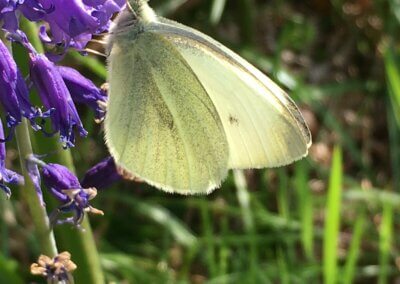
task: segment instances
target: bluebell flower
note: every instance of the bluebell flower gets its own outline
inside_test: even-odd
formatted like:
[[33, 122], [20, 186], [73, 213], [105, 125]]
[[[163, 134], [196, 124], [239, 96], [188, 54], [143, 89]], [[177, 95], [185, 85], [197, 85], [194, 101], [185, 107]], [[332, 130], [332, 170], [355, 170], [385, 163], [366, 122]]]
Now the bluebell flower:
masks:
[[3, 23], [2, 28], [8, 31], [13, 32], [11, 31], [16, 31], [18, 27], [18, 20], [16, 15], [16, 11], [18, 7], [24, 0], [0, 0], [0, 22], [2, 22]]
[[91, 39], [93, 34], [98, 34], [106, 31], [109, 27], [112, 15], [120, 10], [125, 4], [125, 0], [71, 0], [67, 1], [57, 0], [38, 0], [41, 5], [47, 8], [53, 7], [52, 11], [44, 15], [42, 20], [48, 23], [52, 34], [51, 40], [42, 29], [41, 37], [45, 42], [63, 46], [64, 48], [73, 47], [81, 51]]
[[53, 62], [52, 62], [44, 55], [38, 54], [31, 50], [30, 55], [30, 77], [35, 86], [44, 105], [48, 109], [53, 110], [50, 115], [52, 122], [54, 133], [59, 132], [61, 141], [66, 148], [74, 146], [75, 138], [73, 129], [76, 128], [81, 136], [86, 136], [87, 132], [84, 128], [81, 121], [68, 89], [60, 73]]
[[112, 157], [108, 157], [97, 164], [87, 171], [80, 184], [84, 187], [94, 187], [98, 189], [103, 189], [120, 180], [121, 180], [122, 176], [118, 173], [117, 167], [113, 158]]
[[[25, 183], [22, 176], [17, 173], [7, 169], [5, 164], [6, 154], [5, 142], [1, 142], [0, 145], [0, 189], [4, 191], [8, 199], [11, 195], [11, 191], [9, 187], [5, 184], [17, 184], [21, 185]], [[0, 139], [4, 139], [3, 125], [2, 124], [1, 119], [0, 121]]]
[[[53, 223], [57, 224], [70, 223], [78, 226], [82, 221], [84, 216], [84, 212], [88, 212], [103, 215], [103, 212], [92, 207], [89, 203], [97, 194], [96, 188], [82, 188], [77, 177], [64, 166], [57, 164], [46, 164], [42, 166], [42, 176], [45, 184], [51, 192], [53, 196], [57, 198], [62, 204], [51, 217]], [[58, 215], [61, 213], [68, 213], [72, 211], [75, 216], [60, 220]]]
[[37, 0], [0, 0], [0, 20], [3, 24], [2, 29], [12, 33], [17, 31], [19, 28], [19, 23], [18, 18], [21, 13], [28, 19], [31, 21], [38, 21], [42, 19], [45, 15], [53, 10], [53, 5], [49, 9], [45, 9]]
[[53, 1], [24, 0], [20, 0], [20, 5], [18, 5], [18, 10], [21, 11], [24, 16], [30, 21], [35, 22], [43, 20], [44, 17], [48, 14], [53, 12], [54, 10], [54, 6], [51, 2]]
[[6, 113], [7, 127], [13, 128], [21, 122], [23, 116], [29, 119], [35, 130], [40, 128], [35, 122], [35, 118], [40, 117], [44, 117], [40, 110], [33, 107], [29, 101], [29, 92], [24, 80], [13, 58], [2, 41], [0, 39], [0, 101], [4, 108]]
[[73, 47], [81, 51], [91, 39], [93, 34], [98, 34], [108, 30], [111, 20], [112, 15], [122, 9], [125, 4], [126, 0], [71, 0], [67, 1], [63, 0], [0, 0], [0, 20], [3, 24], [2, 28], [10, 32], [14, 32], [18, 30], [18, 14], [22, 14], [26, 18], [31, 21], [43, 21], [47, 23], [51, 31], [51, 39], [42, 28], [40, 35], [44, 42], [53, 44], [58, 46], [62, 46], [64, 51], [69, 47]]
[[107, 97], [106, 93], [101, 89], [95, 86], [93, 82], [86, 78], [82, 75], [76, 70], [69, 67], [59, 66], [58, 69], [67, 87], [70, 92], [72, 98], [75, 103], [85, 104], [92, 108], [95, 112], [95, 117], [97, 121], [101, 121], [104, 119], [106, 107]]

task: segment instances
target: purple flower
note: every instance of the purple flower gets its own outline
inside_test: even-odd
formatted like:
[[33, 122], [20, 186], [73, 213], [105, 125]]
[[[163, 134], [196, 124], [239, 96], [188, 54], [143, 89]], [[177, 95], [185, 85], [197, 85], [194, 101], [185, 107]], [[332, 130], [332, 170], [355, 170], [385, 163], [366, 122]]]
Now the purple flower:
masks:
[[115, 182], [121, 180], [121, 176], [118, 172], [116, 165], [112, 157], [108, 157], [97, 164], [87, 171], [84, 177], [81, 182], [83, 187], [94, 187], [98, 189], [106, 188]]
[[13, 33], [18, 30], [18, 22], [17, 13], [19, 12], [30, 21], [43, 21], [47, 22], [51, 30], [52, 38], [48, 37], [43, 29], [40, 34], [43, 41], [49, 43], [63, 47], [64, 51], [69, 47], [73, 47], [81, 51], [91, 39], [92, 35], [101, 33], [107, 30], [110, 24], [112, 15], [120, 10], [125, 4], [125, 0], [28, 0], [0, 0], [0, 22], [3, 22], [3, 29]]
[[[48, 164], [42, 166], [42, 176], [45, 184], [51, 192], [62, 204], [53, 215], [51, 218], [56, 224], [71, 223], [78, 226], [82, 221], [84, 216], [84, 212], [89, 212], [103, 215], [103, 212], [90, 206], [89, 201], [94, 198], [97, 194], [96, 188], [82, 188], [76, 176], [65, 167], [57, 164]], [[75, 216], [61, 220], [57, 219], [60, 213], [67, 213], [69, 212], [73, 212]]]
[[95, 112], [96, 120], [101, 121], [103, 120], [105, 113], [105, 109], [107, 98], [106, 93], [102, 90], [94, 85], [93, 82], [81, 75], [79, 72], [72, 68], [60, 66], [57, 68], [63, 79], [69, 91], [74, 102], [77, 103], [85, 104], [92, 108]]
[[13, 128], [20, 123], [23, 116], [29, 119], [34, 129], [36, 130], [40, 128], [34, 121], [36, 117], [43, 117], [39, 109], [35, 109], [30, 103], [28, 98], [29, 94], [26, 84], [14, 60], [6, 47], [2, 41], [0, 41], [0, 100], [6, 112], [7, 120], [7, 127]]
[[[1, 189], [6, 193], [7, 197], [8, 198], [9, 198], [11, 194], [11, 190], [6, 185], [6, 183], [17, 184], [23, 184], [24, 182], [23, 177], [17, 173], [14, 172], [10, 170], [6, 169], [5, 165], [6, 153], [5, 142], [1, 142], [0, 145], [0, 189]], [[3, 127], [0, 119], [0, 139], [4, 140], [4, 136]]]
[[53, 7], [51, 5], [49, 9], [45, 9], [37, 0], [0, 0], [0, 20], [3, 24], [2, 28], [7, 31], [12, 33], [17, 31], [19, 27], [18, 16], [17, 12], [21, 12], [25, 17], [31, 21], [38, 21], [42, 19], [46, 14], [51, 12]]
[[29, 21], [39, 21], [43, 19], [46, 15], [54, 11], [54, 7], [52, 3], [44, 3], [47, 7], [43, 6], [41, 2], [47, 2], [49, 1], [28, 0], [20, 0], [21, 4], [18, 8]]
[[109, 28], [111, 16], [122, 8], [125, 4], [125, 0], [71, 0], [67, 1], [61, 0], [37, 0], [45, 8], [53, 7], [52, 11], [43, 16], [42, 20], [48, 23], [52, 34], [52, 40], [42, 30], [41, 37], [45, 42], [54, 44], [61, 45], [65, 48], [73, 47], [81, 51], [90, 40], [93, 34], [98, 34], [104, 32]]
[[80, 136], [86, 136], [88, 132], [84, 129], [67, 87], [64, 82], [62, 77], [56, 66], [43, 55], [37, 53], [31, 50], [30, 57], [30, 77], [32, 81], [37, 89], [45, 108], [53, 110], [50, 115], [52, 122], [54, 132], [60, 132], [60, 139], [66, 148], [74, 146], [75, 138], [73, 128], [77, 128], [79, 132]]
[[18, 27], [18, 20], [16, 15], [15, 12], [19, 4], [23, 2], [25, 0], [0, 0], [0, 20], [3, 24], [2, 28], [8, 31], [13, 32], [11, 31], [16, 31]]

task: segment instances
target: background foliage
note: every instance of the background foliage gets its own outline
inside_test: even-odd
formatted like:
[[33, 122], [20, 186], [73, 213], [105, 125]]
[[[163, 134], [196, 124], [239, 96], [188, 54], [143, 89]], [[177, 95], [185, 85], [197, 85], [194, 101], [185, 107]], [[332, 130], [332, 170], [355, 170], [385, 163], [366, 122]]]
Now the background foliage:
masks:
[[[400, 277], [399, 266], [400, 145], [400, 2], [395, 0], [331, 0], [290, 1], [286, 0], [152, 0], [151, 4], [159, 13], [207, 33], [233, 49], [265, 72], [287, 90], [300, 106], [313, 134], [313, 144], [308, 158], [284, 168], [232, 173], [221, 189], [208, 196], [185, 197], [165, 194], [141, 183], [121, 182], [99, 193], [94, 206], [105, 211], [105, 217], [90, 217], [107, 281], [121, 283], [394, 283]], [[10, 203], [1, 196], [0, 243], [0, 283], [23, 283], [40, 280], [29, 275], [29, 266], [40, 253], [25, 204], [18, 199], [18, 190], [14, 189]], [[107, 155], [100, 126], [94, 123], [92, 113], [82, 107], [82, 119], [91, 136], [79, 140], [72, 152], [79, 176]], [[100, 85], [105, 81], [104, 58], [70, 53], [62, 63], [77, 68]], [[38, 134], [36, 138], [35, 153], [48, 155], [46, 159], [51, 161], [54, 146]], [[19, 169], [16, 145], [8, 147], [9, 164]], [[93, 43], [91, 49], [102, 50], [100, 45]]]

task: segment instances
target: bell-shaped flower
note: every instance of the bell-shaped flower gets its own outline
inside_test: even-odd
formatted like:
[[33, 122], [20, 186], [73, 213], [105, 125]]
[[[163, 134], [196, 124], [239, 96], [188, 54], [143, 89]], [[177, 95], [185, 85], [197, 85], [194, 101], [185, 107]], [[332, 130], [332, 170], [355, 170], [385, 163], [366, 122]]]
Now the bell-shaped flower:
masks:
[[45, 9], [42, 5], [38, 0], [0, 0], [0, 22], [2, 22], [2, 29], [12, 33], [16, 32], [19, 28], [19, 23], [18, 18], [21, 13], [28, 19], [31, 21], [38, 21], [42, 19], [45, 15], [49, 13], [53, 10], [53, 6], [51, 4], [49, 9]]
[[43, 7], [48, 8], [52, 7], [52, 11], [43, 16], [42, 20], [48, 23], [51, 31], [51, 39], [42, 30], [41, 35], [43, 41], [67, 48], [71, 46], [81, 51], [91, 39], [93, 34], [98, 34], [107, 30], [111, 22], [112, 15], [120, 10], [125, 4], [126, 0], [68, 0], [70, 1], [55, 0], [51, 1], [47, 0], [37, 0]]
[[[6, 168], [5, 159], [6, 161], [6, 151], [5, 142], [0, 142], [0, 189], [4, 191], [8, 199], [10, 197], [11, 193], [11, 191], [7, 184], [17, 184], [21, 185], [24, 184], [24, 180], [22, 176], [17, 173], [10, 170]], [[3, 128], [1, 120], [0, 121], [0, 139], [4, 140], [4, 135]]]
[[18, 6], [18, 8], [26, 18], [30, 21], [39, 21], [43, 19], [46, 15], [53, 12], [54, 10], [54, 6], [51, 2], [53, 1], [47, 1], [49, 0], [44, 1], [32, 0], [18, 0], [22, 3]]
[[111, 156], [106, 158], [97, 164], [87, 171], [81, 182], [83, 187], [94, 187], [100, 190], [107, 187], [116, 182], [122, 179], [122, 176], [120, 175], [114, 160]]
[[60, 73], [54, 63], [49, 60], [45, 55], [38, 54], [31, 49], [30, 56], [30, 77], [35, 86], [44, 105], [48, 109], [53, 110], [50, 115], [54, 132], [59, 132], [61, 141], [64, 145], [64, 147], [74, 147], [75, 137], [73, 129], [76, 128], [81, 136], [86, 136], [87, 132], [83, 127], [82, 123], [76, 109], [68, 89]]
[[107, 96], [105, 92], [101, 89], [95, 86], [93, 82], [82, 75], [78, 71], [74, 69], [69, 67], [59, 66], [58, 69], [70, 93], [72, 98], [75, 103], [88, 105], [90, 107], [95, 111], [95, 117], [97, 121], [101, 121], [104, 119], [106, 108]]
[[69, 47], [73, 47], [81, 51], [91, 39], [93, 34], [98, 34], [107, 30], [111, 22], [112, 15], [122, 9], [126, 2], [125, 0], [23, 0], [0, 0], [0, 23], [2, 23], [2, 28], [7, 31], [13, 33], [18, 30], [18, 15], [21, 14], [31, 21], [43, 21], [47, 23], [51, 31], [51, 39], [45, 33], [41, 33], [42, 38], [45, 42], [54, 44], [61, 47], [65, 50]]
[[39, 129], [40, 127], [35, 122], [35, 118], [46, 116], [46, 114], [42, 114], [39, 109], [34, 108], [29, 101], [29, 92], [24, 80], [12, 56], [3, 42], [0, 39], [0, 101], [3, 106], [6, 113], [7, 127], [13, 128], [21, 122], [22, 117], [25, 117], [29, 119], [34, 129]]
[[18, 20], [16, 15], [16, 11], [18, 7], [24, 0], [0, 0], [0, 23], [2, 23], [2, 27], [3, 29], [11, 32], [17, 30], [18, 28]]
[[[84, 212], [88, 212], [103, 215], [103, 211], [93, 208], [89, 203], [97, 194], [96, 188], [82, 188], [76, 176], [64, 166], [57, 164], [46, 164], [42, 166], [42, 175], [44, 183], [52, 193], [62, 204], [50, 218], [53, 224], [71, 223], [78, 226], [82, 221], [84, 216]], [[59, 219], [59, 215], [62, 213], [68, 213], [73, 212], [75, 216], [64, 219]]]

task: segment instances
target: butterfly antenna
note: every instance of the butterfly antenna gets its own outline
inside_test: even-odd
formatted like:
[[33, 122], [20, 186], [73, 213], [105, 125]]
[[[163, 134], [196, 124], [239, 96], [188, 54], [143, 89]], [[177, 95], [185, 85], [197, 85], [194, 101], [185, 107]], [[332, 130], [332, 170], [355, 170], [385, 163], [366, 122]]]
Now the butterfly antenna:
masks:
[[107, 41], [99, 39], [91, 39], [90, 42], [98, 43], [103, 45], [107, 44]]
[[132, 5], [130, 0], [128, 0], [126, 1], [127, 5], [127, 6], [130, 11], [134, 16], [136, 19], [137, 17], [137, 15], [135, 11], [133, 6]]
[[107, 55], [103, 53], [89, 48], [85, 48], [84, 51], [85, 51], [92, 54], [104, 57], [107, 57]]
[[93, 36], [103, 36], [108, 35], [109, 32], [107, 31], [103, 31], [105, 32], [97, 33]]

